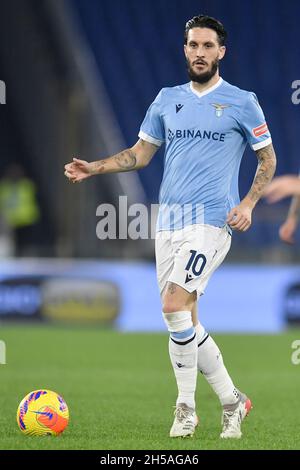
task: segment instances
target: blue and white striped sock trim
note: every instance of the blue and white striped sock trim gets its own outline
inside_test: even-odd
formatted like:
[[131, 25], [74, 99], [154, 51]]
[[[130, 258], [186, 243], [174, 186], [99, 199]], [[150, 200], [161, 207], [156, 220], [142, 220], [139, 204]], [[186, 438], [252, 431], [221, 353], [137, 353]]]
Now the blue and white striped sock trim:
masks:
[[170, 339], [175, 343], [179, 345], [185, 345], [193, 341], [196, 336], [195, 328], [193, 327], [192, 327], [188, 329], [181, 332], [171, 332], [170, 335]]
[[209, 335], [206, 331], [204, 327], [198, 322], [196, 326], [195, 327], [195, 331], [196, 329], [198, 347], [202, 345], [207, 339], [209, 336]]

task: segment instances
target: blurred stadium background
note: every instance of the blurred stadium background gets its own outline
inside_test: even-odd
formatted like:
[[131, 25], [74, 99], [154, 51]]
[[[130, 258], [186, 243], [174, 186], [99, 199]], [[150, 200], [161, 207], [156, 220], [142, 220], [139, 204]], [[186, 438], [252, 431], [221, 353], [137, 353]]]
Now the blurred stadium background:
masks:
[[[65, 307], [80, 290], [90, 289], [80, 297], [106, 293], [105, 303], [117, 297], [114, 314], [116, 323], [126, 329], [162, 328], [155, 277], [153, 240], [99, 240], [96, 236], [97, 208], [100, 203], [112, 203], [118, 208], [118, 196], [127, 194], [129, 204], [137, 202], [156, 203], [163, 166], [163, 150], [158, 153], [147, 168], [139, 172], [110, 175], [92, 179], [79, 186], [67, 184], [62, 167], [75, 155], [88, 160], [97, 160], [134, 144], [146, 110], [160, 89], [187, 81], [182, 45], [185, 21], [199, 12], [206, 12], [221, 19], [229, 32], [228, 53], [221, 66], [221, 76], [244, 89], [255, 91], [266, 114], [278, 157], [277, 174], [297, 173], [299, 169], [299, 106], [292, 103], [292, 82], [300, 78], [300, 57], [291, 46], [297, 43], [299, 2], [277, 2], [271, 7], [271, 2], [174, 1], [102, 0], [11, 0], [1, 0], [0, 79], [6, 83], [6, 105], [0, 106], [1, 158], [0, 163], [1, 179], [0, 188], [1, 222], [0, 242], [2, 287], [0, 291], [2, 319], [18, 313], [24, 318], [32, 316], [53, 301], [41, 295], [41, 284], [51, 274], [52, 287], [46, 286], [47, 296], [60, 298]], [[299, 260], [299, 239], [294, 248], [279, 242], [278, 229], [285, 217], [289, 201], [271, 206], [261, 201], [255, 211], [252, 228], [246, 234], [235, 234], [231, 251], [224, 265], [215, 275], [203, 300], [203, 311], [213, 310], [212, 326], [218, 330], [248, 328], [274, 331], [282, 328], [288, 307], [300, 318], [300, 295], [298, 302]], [[240, 196], [248, 191], [256, 169], [256, 155], [248, 149], [244, 157], [240, 174]], [[232, 288], [238, 283], [239, 319], [237, 324], [230, 305]], [[52, 284], [57, 276], [76, 276], [79, 285]], [[86, 283], [89, 277], [105, 283], [101, 286]], [[251, 302], [242, 302], [251, 285]], [[228, 307], [221, 319], [216, 312], [226, 309], [226, 302]], [[138, 280], [140, 301], [135, 297]], [[213, 294], [215, 286], [218, 292], [217, 300]], [[91, 261], [82, 265], [83, 258]]]
[[[147, 168], [139, 172], [103, 176], [72, 186], [65, 180], [63, 167], [74, 155], [90, 161], [111, 155], [135, 143], [140, 125], [148, 107], [160, 89], [188, 81], [183, 52], [183, 33], [185, 22], [195, 14], [203, 13], [220, 18], [229, 34], [227, 55], [221, 65], [221, 77], [244, 89], [255, 91], [267, 118], [278, 160], [277, 174], [299, 173], [299, 106], [292, 103], [292, 82], [300, 79], [300, 56], [298, 52], [300, 5], [298, 1], [249, 0], [244, 2], [215, 0], [0, 0], [0, 79], [6, 84], [6, 104], [0, 105], [0, 302], [1, 339], [7, 333], [14, 345], [22, 344], [22, 333], [18, 336], [14, 328], [17, 322], [30, 324], [34, 343], [35, 323], [68, 325], [112, 326], [116, 330], [129, 332], [164, 331], [158, 290], [156, 285], [153, 240], [100, 240], [96, 237], [97, 207], [104, 202], [118, 206], [119, 195], [127, 195], [129, 205], [137, 202], [156, 203], [163, 169], [163, 151], [158, 152]], [[200, 304], [201, 319], [209, 331], [224, 333], [279, 333], [300, 322], [300, 302], [299, 233], [295, 246], [285, 246], [279, 241], [278, 230], [286, 215], [289, 201], [271, 206], [262, 201], [256, 207], [252, 228], [245, 234], [234, 234], [232, 248], [224, 264], [215, 274]], [[249, 148], [244, 156], [240, 173], [240, 195], [244, 195], [250, 187], [257, 163], [255, 155]], [[289, 341], [285, 349], [287, 368], [290, 363], [291, 346]], [[23, 394], [20, 382], [17, 389]]]

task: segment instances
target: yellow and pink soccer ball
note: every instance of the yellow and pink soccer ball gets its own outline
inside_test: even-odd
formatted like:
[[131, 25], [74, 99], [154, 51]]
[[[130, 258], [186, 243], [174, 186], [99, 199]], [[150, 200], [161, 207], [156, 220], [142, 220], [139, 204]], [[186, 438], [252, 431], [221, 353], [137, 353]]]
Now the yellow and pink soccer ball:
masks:
[[19, 405], [17, 412], [17, 422], [20, 429], [25, 435], [36, 435], [40, 436], [47, 435], [52, 435], [56, 436], [62, 433], [67, 426], [69, 421], [69, 412], [67, 404], [62, 397], [53, 391], [44, 389], [31, 392], [25, 396]]

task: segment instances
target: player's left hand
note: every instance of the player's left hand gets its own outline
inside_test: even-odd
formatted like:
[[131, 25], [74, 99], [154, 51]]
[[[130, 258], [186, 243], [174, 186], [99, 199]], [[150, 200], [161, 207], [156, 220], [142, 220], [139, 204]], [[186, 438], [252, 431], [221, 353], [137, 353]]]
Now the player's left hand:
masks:
[[235, 230], [244, 232], [250, 228], [252, 219], [252, 213], [253, 207], [245, 202], [241, 201], [241, 203], [235, 207], [231, 209], [227, 216], [226, 223], [229, 224], [232, 229]]
[[266, 189], [264, 195], [269, 203], [273, 203], [277, 202], [286, 197], [293, 196], [293, 195], [300, 196], [300, 181], [299, 176], [287, 175], [275, 178]]

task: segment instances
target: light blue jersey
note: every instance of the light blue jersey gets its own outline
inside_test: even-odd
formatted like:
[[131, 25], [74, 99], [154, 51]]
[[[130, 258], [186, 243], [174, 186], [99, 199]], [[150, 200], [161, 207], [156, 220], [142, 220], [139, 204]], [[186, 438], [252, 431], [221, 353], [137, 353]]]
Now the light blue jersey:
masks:
[[[239, 203], [238, 176], [241, 159], [248, 142], [254, 151], [271, 144], [271, 137], [261, 108], [254, 93], [245, 91], [233, 86], [220, 78], [214, 86], [200, 93], [189, 83], [171, 88], [163, 88], [149, 108], [139, 133], [141, 139], [159, 146], [165, 143], [165, 160], [163, 180], [161, 184], [159, 200], [160, 206], [157, 229], [162, 230], [179, 229], [195, 223], [203, 223], [220, 227], [224, 226], [228, 212]], [[166, 208], [176, 208], [170, 217], [166, 215]]]

